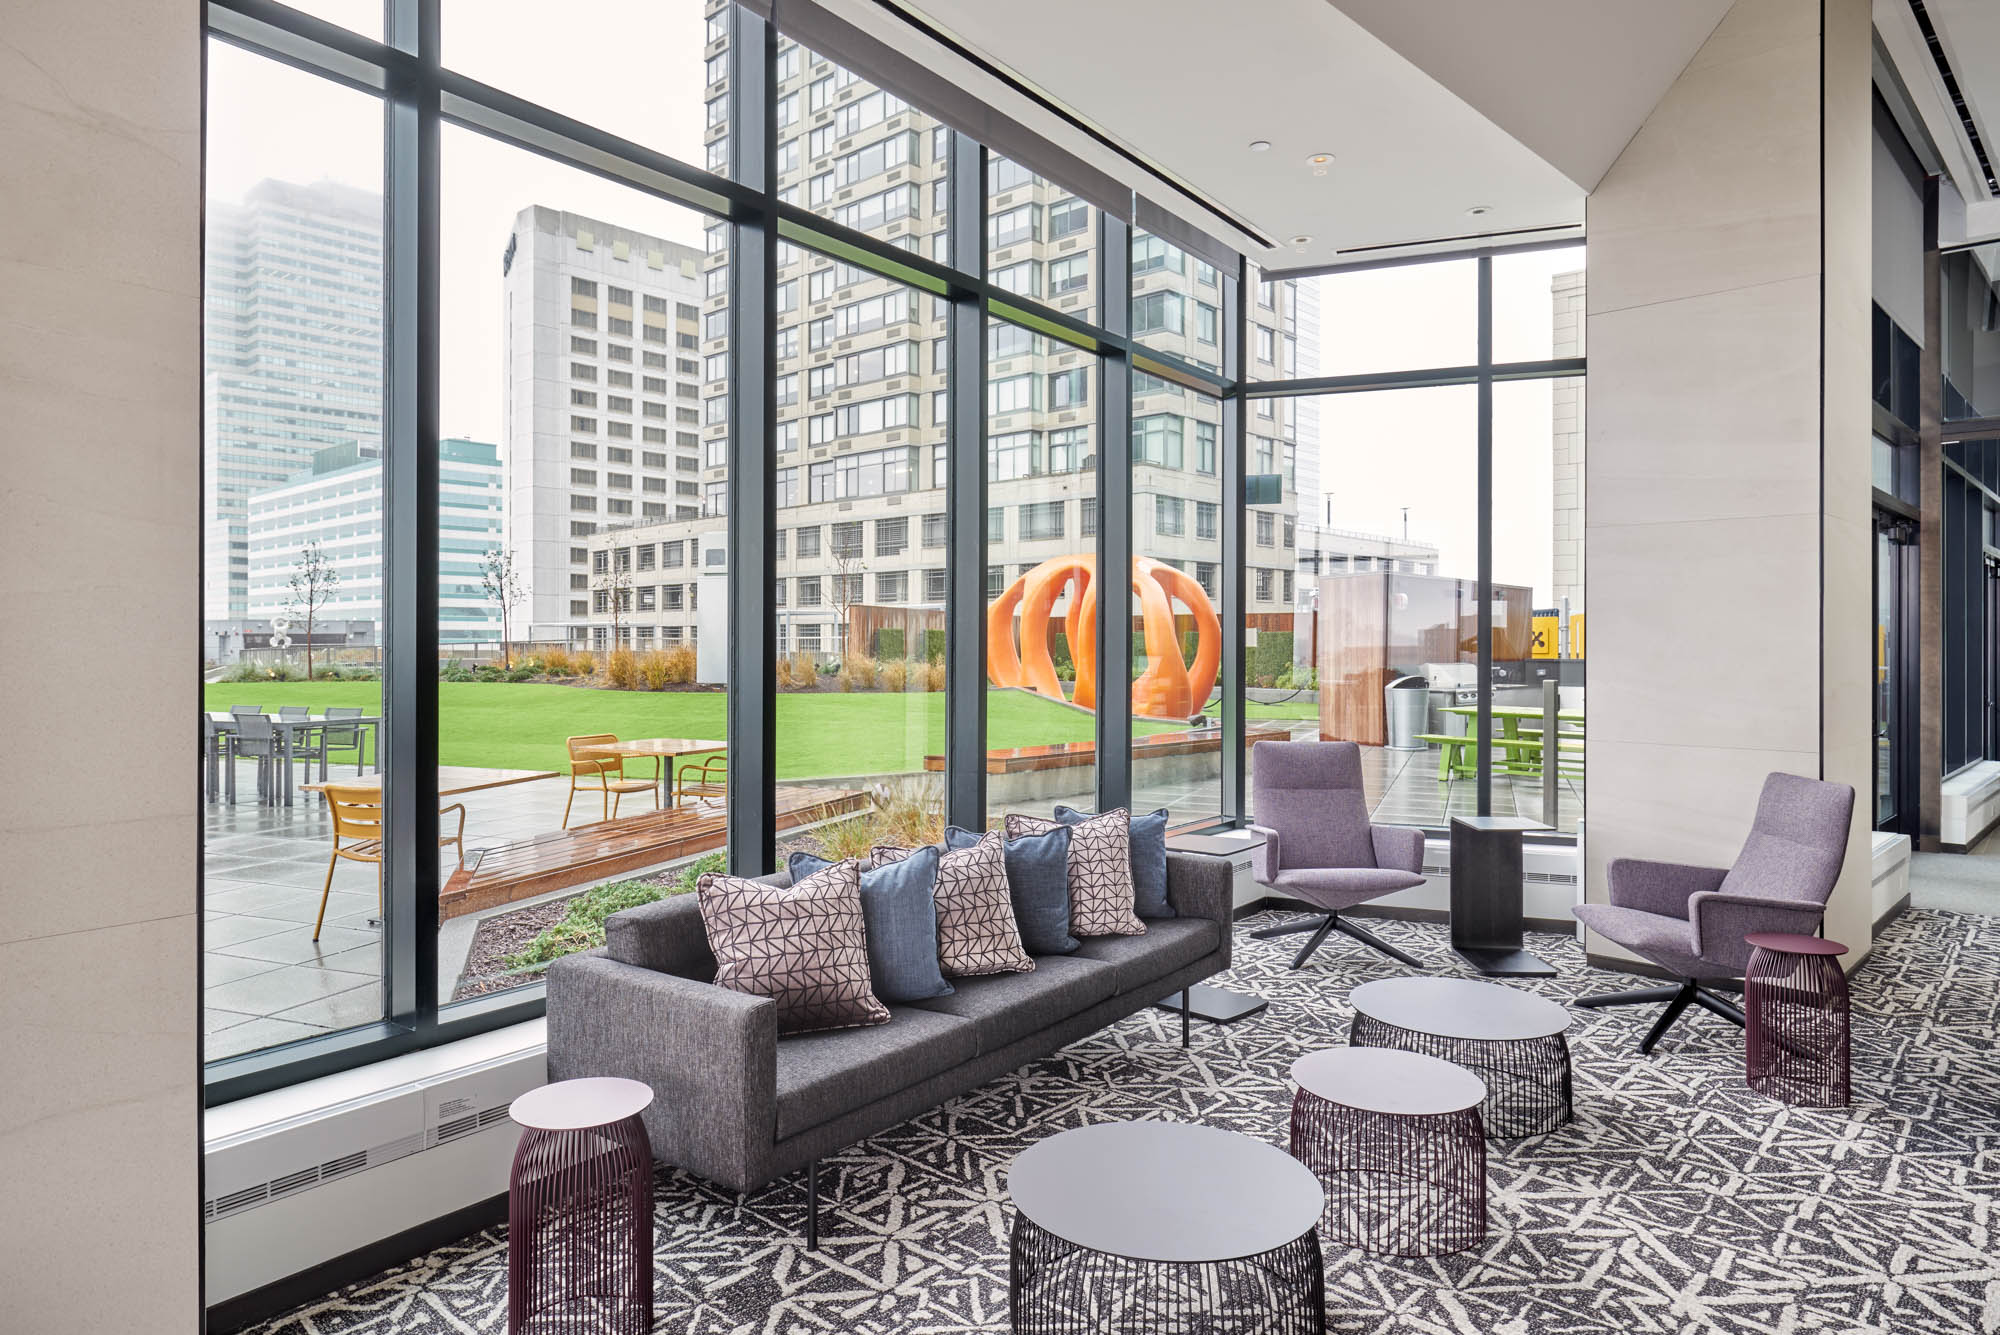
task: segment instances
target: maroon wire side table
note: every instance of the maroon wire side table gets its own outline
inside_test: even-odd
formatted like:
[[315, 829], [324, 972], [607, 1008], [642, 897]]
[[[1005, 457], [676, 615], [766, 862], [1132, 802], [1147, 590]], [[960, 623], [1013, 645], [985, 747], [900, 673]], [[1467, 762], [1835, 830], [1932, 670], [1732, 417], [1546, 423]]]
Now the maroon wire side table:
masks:
[[1848, 950], [1843, 944], [1808, 935], [1754, 932], [1744, 939], [1753, 948], [1745, 973], [1746, 1081], [1758, 1093], [1798, 1106], [1839, 1107], [1849, 1103], [1851, 1034], [1848, 984], [1838, 958]]
[[638, 1335], [651, 1329], [653, 1314], [652, 1152], [640, 1115], [654, 1097], [646, 1084], [621, 1078], [591, 1078], [552, 1083], [515, 1099], [509, 1113], [524, 1129], [509, 1177], [509, 1335]]
[[1322, 1235], [1374, 1253], [1412, 1257], [1444, 1255], [1479, 1246], [1487, 1234], [1486, 1142], [1480, 1107], [1489, 1093], [1483, 1079], [1439, 1057], [1393, 1048], [1348, 1046], [1309, 1054], [1294, 1062], [1290, 1072], [1298, 1087], [1291, 1115], [1291, 1152], [1322, 1182], [1327, 1196]]

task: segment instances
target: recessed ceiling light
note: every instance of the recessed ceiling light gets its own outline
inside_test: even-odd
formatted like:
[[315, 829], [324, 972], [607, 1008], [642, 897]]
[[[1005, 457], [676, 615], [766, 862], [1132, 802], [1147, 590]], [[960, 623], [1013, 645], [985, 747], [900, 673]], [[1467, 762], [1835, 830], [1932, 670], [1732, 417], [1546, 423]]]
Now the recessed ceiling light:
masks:
[[1314, 175], [1319, 176], [1326, 175], [1334, 156], [1330, 153], [1320, 152], [1309, 155], [1306, 160]]
[[1479, 217], [1490, 214], [1493, 210], [1492, 206], [1480, 204], [1469, 207], [1465, 210], [1466, 216]]
[[1260, 153], [1268, 151], [1271, 147], [1270, 141], [1260, 139], [1249, 142], [1248, 147], [1250, 151]]
[[1308, 235], [1294, 235], [1290, 240], [1290, 244], [1299, 248], [1303, 248], [1311, 243], [1312, 237]]

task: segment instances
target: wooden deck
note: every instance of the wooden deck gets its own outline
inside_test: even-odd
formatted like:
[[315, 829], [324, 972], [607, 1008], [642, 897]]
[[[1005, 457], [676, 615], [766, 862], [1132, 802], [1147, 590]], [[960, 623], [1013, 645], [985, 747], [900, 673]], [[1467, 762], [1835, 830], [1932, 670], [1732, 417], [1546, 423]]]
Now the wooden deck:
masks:
[[[1095, 764], [1095, 745], [1091, 741], [987, 750], [985, 769], [991, 775], [1089, 766]], [[1220, 727], [1135, 735], [1130, 743], [1133, 761], [1221, 750]], [[1267, 721], [1246, 725], [1246, 748], [1268, 740], [1289, 740], [1289, 729]], [[943, 772], [946, 758], [938, 754], [925, 757], [926, 772]]]
[[[654, 811], [554, 831], [481, 851], [450, 877], [440, 895], [440, 918], [449, 918], [524, 900], [553, 891], [601, 881], [621, 874], [723, 848], [726, 840], [726, 811], [722, 800], [704, 798], [662, 811]], [[863, 810], [870, 802], [865, 792], [831, 787], [780, 785], [777, 789], [777, 827], [780, 831]]]

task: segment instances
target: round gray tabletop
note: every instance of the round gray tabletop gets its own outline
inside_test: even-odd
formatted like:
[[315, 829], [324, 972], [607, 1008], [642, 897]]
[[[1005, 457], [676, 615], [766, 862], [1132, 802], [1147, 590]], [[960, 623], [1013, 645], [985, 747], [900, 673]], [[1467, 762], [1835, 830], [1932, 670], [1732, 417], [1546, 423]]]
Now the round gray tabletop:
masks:
[[1324, 1208], [1324, 1191], [1310, 1170], [1279, 1148], [1245, 1135], [1209, 1127], [1153, 1121], [1135, 1121], [1088, 1126], [1061, 1133], [1022, 1151], [1011, 1165], [1007, 1187], [1016, 1207], [1039, 1228], [1081, 1248], [1134, 1260], [1171, 1263], [1214, 1263], [1258, 1255], [1289, 1244], [1314, 1228]]
[[1475, 1041], [1517, 1041], [1549, 1037], [1566, 1031], [1570, 1020], [1564, 1007], [1546, 998], [1512, 987], [1471, 979], [1423, 977], [1404, 977], [1369, 982], [1353, 990], [1349, 1000], [1356, 1011], [1378, 1021], [1404, 1030], [1446, 1038]]
[[554, 1082], [529, 1091], [516, 1098], [510, 1106], [510, 1115], [517, 1124], [529, 1129], [551, 1132], [581, 1130], [610, 1125], [643, 1111], [653, 1100], [652, 1088], [641, 1082], [617, 1077], [592, 1077]]
[[1485, 1081], [1462, 1067], [1436, 1057], [1397, 1049], [1368, 1047], [1334, 1047], [1297, 1058], [1291, 1069], [1292, 1079], [1304, 1090], [1326, 1101], [1362, 1111], [1399, 1116], [1434, 1116], [1464, 1111], [1479, 1105], [1487, 1096]]

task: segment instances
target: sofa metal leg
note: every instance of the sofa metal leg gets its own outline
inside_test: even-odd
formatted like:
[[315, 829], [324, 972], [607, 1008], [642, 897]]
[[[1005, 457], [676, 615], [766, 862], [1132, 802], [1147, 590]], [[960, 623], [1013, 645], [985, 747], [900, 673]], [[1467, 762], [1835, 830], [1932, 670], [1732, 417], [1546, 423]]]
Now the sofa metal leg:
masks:
[[807, 1171], [808, 1203], [806, 1234], [806, 1246], [809, 1251], [818, 1250], [818, 1227], [819, 1193], [818, 1188], [819, 1162], [816, 1158], [809, 1165]]
[[1319, 947], [1336, 925], [1337, 917], [1330, 914], [1320, 924], [1291, 962], [1291, 968], [1295, 970], [1300, 969]]
[[1191, 1016], [1190, 1018], [1191, 1001], [1189, 989], [1184, 987], [1181, 993], [1181, 1045], [1184, 1049], [1190, 1047]]
[[1694, 983], [1690, 980], [1674, 991], [1673, 997], [1638, 1047], [1641, 1055], [1649, 1055], [1658, 1041], [1679, 1019], [1697, 995]]
[[1420, 961], [1346, 918], [1335, 915], [1330, 919], [1331, 925], [1347, 935], [1408, 967], [1420, 970], [1424, 967]]

